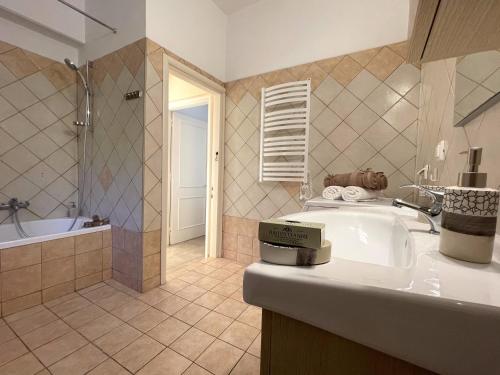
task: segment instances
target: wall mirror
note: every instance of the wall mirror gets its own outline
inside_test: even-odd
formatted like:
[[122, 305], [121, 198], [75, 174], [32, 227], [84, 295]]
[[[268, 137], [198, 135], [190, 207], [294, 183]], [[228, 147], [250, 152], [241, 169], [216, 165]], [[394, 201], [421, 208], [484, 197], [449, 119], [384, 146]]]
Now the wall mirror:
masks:
[[454, 127], [464, 126], [470, 121], [495, 104], [500, 101], [500, 50], [493, 50], [489, 51], [476, 53], [457, 58], [456, 68], [455, 93]]

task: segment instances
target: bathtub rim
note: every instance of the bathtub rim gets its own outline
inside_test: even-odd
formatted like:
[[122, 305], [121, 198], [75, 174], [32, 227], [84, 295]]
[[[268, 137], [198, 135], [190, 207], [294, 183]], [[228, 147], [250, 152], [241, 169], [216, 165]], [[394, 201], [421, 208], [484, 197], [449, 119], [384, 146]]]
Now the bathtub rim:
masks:
[[[0, 250], [28, 245], [36, 243], [46, 242], [63, 238], [71, 237], [79, 235], [93, 233], [102, 231], [111, 230], [111, 223], [106, 225], [98, 226], [97, 227], [83, 228], [76, 230], [38, 236], [27, 238], [12, 240], [13, 241], [0, 242]], [[63, 218], [56, 218], [53, 220], [61, 219], [65, 219]], [[83, 217], [85, 219], [91, 220], [90, 219]], [[46, 220], [52, 220], [51, 218]], [[47, 221], [45, 220], [39, 220], [42, 221]]]

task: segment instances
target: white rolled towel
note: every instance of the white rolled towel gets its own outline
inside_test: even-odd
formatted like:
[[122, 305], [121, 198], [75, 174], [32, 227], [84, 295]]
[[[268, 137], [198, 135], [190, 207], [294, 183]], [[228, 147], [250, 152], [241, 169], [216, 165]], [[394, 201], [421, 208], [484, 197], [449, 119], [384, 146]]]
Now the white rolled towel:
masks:
[[361, 187], [355, 186], [347, 186], [342, 192], [342, 199], [349, 202], [366, 201], [376, 200], [381, 194], [379, 190], [368, 190]]
[[328, 186], [323, 190], [322, 195], [323, 198], [331, 200], [338, 200], [342, 199], [342, 194], [345, 189], [344, 187], [338, 186]]

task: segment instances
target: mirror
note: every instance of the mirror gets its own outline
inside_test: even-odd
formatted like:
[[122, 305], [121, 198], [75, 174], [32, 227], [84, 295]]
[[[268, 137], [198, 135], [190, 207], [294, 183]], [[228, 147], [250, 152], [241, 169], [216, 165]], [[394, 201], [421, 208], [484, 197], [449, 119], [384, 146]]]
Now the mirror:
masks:
[[457, 58], [456, 66], [455, 95], [454, 126], [463, 126], [500, 100], [500, 50], [492, 50], [468, 55]]

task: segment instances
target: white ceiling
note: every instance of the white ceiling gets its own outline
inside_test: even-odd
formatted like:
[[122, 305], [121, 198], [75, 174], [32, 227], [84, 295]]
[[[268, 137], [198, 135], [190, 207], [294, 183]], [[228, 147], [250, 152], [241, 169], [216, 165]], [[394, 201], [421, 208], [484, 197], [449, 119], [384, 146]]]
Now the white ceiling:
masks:
[[238, 11], [246, 7], [259, 1], [261, 0], [212, 0], [222, 11], [228, 15], [229, 15]]

